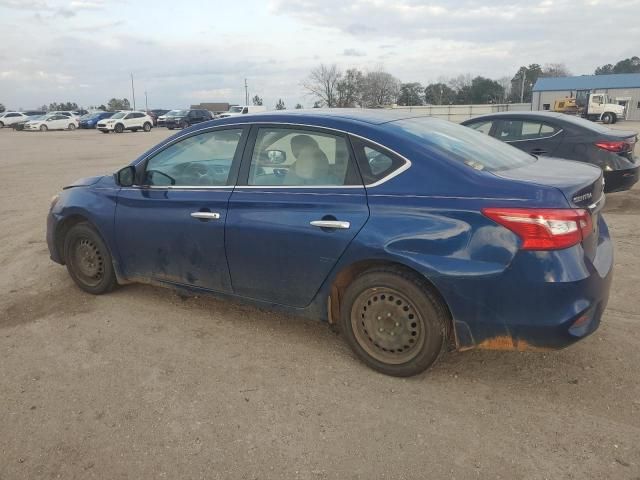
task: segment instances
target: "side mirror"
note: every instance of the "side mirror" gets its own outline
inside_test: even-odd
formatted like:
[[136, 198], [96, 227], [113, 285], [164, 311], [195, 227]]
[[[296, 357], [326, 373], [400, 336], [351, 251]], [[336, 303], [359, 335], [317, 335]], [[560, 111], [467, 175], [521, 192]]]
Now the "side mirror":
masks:
[[268, 150], [265, 152], [266, 156], [264, 164], [278, 165], [284, 163], [286, 160], [286, 153], [281, 150]]
[[114, 174], [116, 184], [122, 187], [129, 187], [134, 185], [135, 179], [135, 167], [130, 165], [121, 169]]

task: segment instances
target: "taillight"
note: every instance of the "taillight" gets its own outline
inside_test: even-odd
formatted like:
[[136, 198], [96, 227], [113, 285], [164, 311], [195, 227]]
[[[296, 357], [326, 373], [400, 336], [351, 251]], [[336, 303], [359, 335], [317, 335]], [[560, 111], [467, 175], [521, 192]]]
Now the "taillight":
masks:
[[616, 153], [620, 153], [628, 151], [631, 149], [631, 145], [627, 142], [623, 141], [599, 141], [595, 143], [598, 148], [612, 152]]
[[591, 216], [587, 210], [581, 209], [536, 209], [514, 208], [485, 208], [481, 212], [489, 218], [513, 232], [521, 238], [522, 242], [521, 249], [526, 250], [554, 250], [567, 248], [577, 244], [590, 235], [593, 229]]

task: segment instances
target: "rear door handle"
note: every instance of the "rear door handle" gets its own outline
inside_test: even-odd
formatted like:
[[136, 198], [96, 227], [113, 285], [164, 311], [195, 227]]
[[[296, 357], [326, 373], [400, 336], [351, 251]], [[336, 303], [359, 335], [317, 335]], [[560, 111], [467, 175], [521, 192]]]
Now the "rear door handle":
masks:
[[199, 211], [197, 212], [192, 212], [190, 215], [191, 217], [199, 219], [211, 220], [212, 219], [220, 219], [220, 214], [216, 212], [205, 212]]
[[345, 221], [329, 220], [316, 220], [310, 222], [311, 225], [317, 227], [321, 228], [338, 229], [350, 229], [350, 222]]

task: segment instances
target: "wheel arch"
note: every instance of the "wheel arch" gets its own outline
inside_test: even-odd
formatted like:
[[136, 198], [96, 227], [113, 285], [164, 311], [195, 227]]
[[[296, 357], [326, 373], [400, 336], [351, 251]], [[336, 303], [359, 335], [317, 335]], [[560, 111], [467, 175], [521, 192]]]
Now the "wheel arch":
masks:
[[441, 302], [446, 311], [447, 315], [449, 339], [450, 347], [457, 348], [457, 337], [455, 331], [453, 318], [451, 310], [446, 300], [435, 284], [417, 270], [403, 263], [397, 261], [385, 259], [366, 259], [357, 261], [346, 266], [339, 271], [333, 279], [329, 288], [327, 300], [327, 317], [330, 324], [335, 325], [341, 313], [340, 308], [343, 295], [345, 290], [350, 283], [362, 273], [369, 270], [383, 267], [400, 269], [412, 275], [419, 277], [432, 294]]
[[62, 262], [62, 265], [66, 263], [64, 252], [64, 241], [67, 234], [74, 225], [85, 222], [91, 224], [95, 229], [95, 225], [90, 221], [88, 217], [78, 213], [74, 213], [61, 220], [57, 226], [54, 235], [55, 243], [55, 247]]

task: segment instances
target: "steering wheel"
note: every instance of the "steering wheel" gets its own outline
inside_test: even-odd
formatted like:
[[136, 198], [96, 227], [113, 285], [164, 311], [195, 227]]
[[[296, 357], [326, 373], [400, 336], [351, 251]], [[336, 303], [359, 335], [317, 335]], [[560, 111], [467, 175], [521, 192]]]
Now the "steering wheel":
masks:
[[213, 182], [208, 168], [204, 165], [198, 162], [193, 162], [186, 164], [183, 170], [183, 174], [196, 184], [199, 185], [210, 185], [215, 182]]

